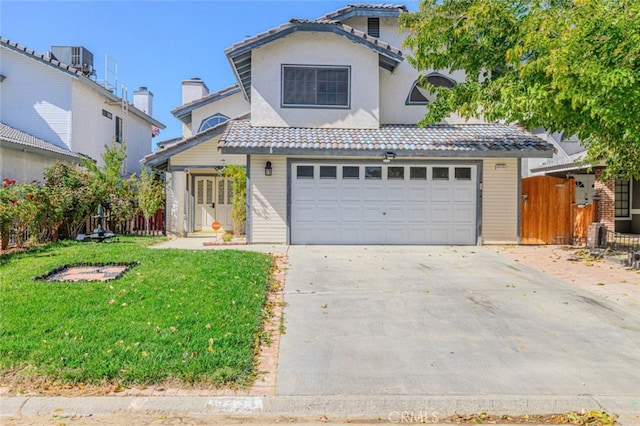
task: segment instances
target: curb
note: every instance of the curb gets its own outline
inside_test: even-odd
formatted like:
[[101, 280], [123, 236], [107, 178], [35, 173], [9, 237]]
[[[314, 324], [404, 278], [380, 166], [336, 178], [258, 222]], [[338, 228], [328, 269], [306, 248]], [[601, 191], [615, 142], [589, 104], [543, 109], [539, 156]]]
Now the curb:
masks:
[[119, 411], [146, 412], [167, 412], [197, 417], [210, 416], [285, 416], [305, 418], [316, 416], [328, 416], [336, 418], [352, 418], [390, 421], [407, 417], [432, 423], [456, 413], [476, 413], [483, 412], [499, 415], [547, 414], [574, 411], [604, 410], [611, 414], [620, 414], [619, 424], [632, 425], [640, 420], [640, 399], [627, 396], [505, 396], [501, 395], [482, 397], [454, 396], [361, 396], [337, 395], [333, 396], [231, 396], [214, 397], [206, 396], [178, 396], [122, 397], [116, 396], [100, 397], [0, 397], [0, 418], [53, 414], [64, 417], [103, 415]]

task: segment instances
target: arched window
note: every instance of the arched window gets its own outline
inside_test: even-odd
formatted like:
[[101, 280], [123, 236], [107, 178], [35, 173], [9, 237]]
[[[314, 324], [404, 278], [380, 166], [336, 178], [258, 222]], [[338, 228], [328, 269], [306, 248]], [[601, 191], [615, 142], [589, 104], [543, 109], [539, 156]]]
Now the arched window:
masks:
[[198, 133], [199, 133], [215, 126], [221, 123], [226, 122], [229, 118], [226, 116], [219, 113], [217, 113], [203, 120], [198, 131]]
[[[406, 105], [425, 105], [434, 99], [434, 94], [422, 86], [419, 80], [415, 80], [406, 101]], [[438, 87], [453, 88], [455, 84], [455, 81], [439, 73], [432, 73], [426, 76], [425, 75], [425, 80], [433, 86]]]

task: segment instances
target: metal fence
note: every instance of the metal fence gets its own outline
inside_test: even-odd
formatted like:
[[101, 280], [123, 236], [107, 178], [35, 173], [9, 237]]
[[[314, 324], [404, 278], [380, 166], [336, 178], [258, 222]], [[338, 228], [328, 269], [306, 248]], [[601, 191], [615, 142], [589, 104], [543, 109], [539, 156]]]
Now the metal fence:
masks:
[[640, 235], [625, 234], [609, 231], [607, 230], [603, 248], [607, 248], [612, 250], [621, 251], [640, 251]]

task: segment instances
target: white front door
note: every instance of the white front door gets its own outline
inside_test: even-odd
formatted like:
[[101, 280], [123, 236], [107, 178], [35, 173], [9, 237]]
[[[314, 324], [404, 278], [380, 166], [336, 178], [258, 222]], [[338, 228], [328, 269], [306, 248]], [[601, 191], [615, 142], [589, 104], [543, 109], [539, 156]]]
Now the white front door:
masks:
[[211, 230], [213, 222], [217, 221], [221, 223], [221, 228], [225, 230], [233, 230], [231, 219], [231, 207], [232, 189], [230, 179], [221, 177], [211, 176], [199, 176], [195, 177], [194, 188], [195, 201], [194, 224], [194, 231]]

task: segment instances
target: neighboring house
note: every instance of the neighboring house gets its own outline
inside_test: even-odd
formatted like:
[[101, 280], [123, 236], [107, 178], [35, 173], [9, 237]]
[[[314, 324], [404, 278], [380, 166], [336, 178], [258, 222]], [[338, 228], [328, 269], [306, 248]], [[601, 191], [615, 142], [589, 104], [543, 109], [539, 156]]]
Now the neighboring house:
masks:
[[40, 54], [5, 38], [0, 38], [0, 121], [4, 128], [30, 136], [5, 139], [4, 132], [0, 151], [3, 167], [2, 176], [22, 181], [41, 180], [43, 171], [57, 160], [72, 158], [76, 163], [79, 156], [87, 156], [101, 165], [105, 146], [114, 142], [127, 144], [127, 159], [123, 167], [123, 174], [138, 173], [140, 169], [140, 159], [151, 151], [152, 132], [166, 127], [152, 117], [152, 94], [146, 87], [134, 92], [134, 106], [90, 78], [92, 71], [92, 54], [82, 47], [52, 47], [53, 53]]
[[0, 123], [0, 176], [14, 179], [19, 182], [28, 182], [39, 179], [41, 172], [54, 162], [61, 161], [79, 164], [81, 159], [82, 155], [58, 146], [7, 125]]
[[640, 234], [640, 180], [634, 179], [602, 179], [603, 166], [596, 164], [585, 163], [586, 150], [577, 143], [574, 138], [572, 144], [578, 144], [579, 148], [569, 155], [562, 145], [551, 160], [530, 167], [530, 173], [534, 175], [547, 175], [562, 178], [574, 178], [576, 187], [574, 204], [581, 205], [590, 204], [597, 199], [598, 207], [596, 215], [597, 221], [605, 225], [609, 231], [630, 234]]
[[[432, 95], [418, 85], [418, 75], [396, 46], [402, 46], [403, 34], [399, 33], [398, 16], [407, 10], [402, 5], [350, 5], [315, 20], [294, 20], [230, 46], [226, 52], [239, 85], [209, 95], [203, 82], [192, 79], [182, 92], [199, 92], [200, 97], [188, 98], [173, 112], [185, 125], [183, 141], [167, 143], [163, 149], [144, 158], [144, 163], [166, 171], [168, 186], [167, 230], [183, 235], [209, 228], [212, 219], [220, 221], [217, 210], [230, 196], [216, 170], [233, 161], [248, 166], [246, 231], [248, 243], [327, 244], [445, 244], [518, 243], [519, 227], [521, 158], [552, 157], [553, 145], [513, 127], [476, 121], [465, 122], [454, 116], [440, 124], [421, 128], [415, 125], [424, 115]], [[439, 72], [425, 74], [433, 83], [447, 87], [464, 78], [462, 73]], [[204, 130], [204, 123], [218, 114], [230, 118]]]

